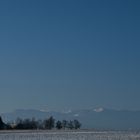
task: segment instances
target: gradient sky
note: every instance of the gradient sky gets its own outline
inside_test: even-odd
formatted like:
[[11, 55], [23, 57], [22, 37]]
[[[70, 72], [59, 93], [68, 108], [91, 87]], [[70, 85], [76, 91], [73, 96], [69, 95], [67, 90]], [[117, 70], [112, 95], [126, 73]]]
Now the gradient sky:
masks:
[[66, 109], [71, 109], [101, 107], [121, 109], [140, 109], [140, 25], [140, 0], [1, 0], [0, 3], [0, 112], [5, 112], [20, 108], [51, 109], [57, 110]]

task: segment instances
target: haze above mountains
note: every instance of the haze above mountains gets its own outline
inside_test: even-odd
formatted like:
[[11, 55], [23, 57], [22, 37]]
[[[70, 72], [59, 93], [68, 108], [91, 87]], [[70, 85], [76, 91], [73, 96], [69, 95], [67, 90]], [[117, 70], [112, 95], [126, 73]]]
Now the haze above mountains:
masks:
[[4, 121], [8, 121], [7, 122], [16, 120], [18, 117], [23, 119], [27, 118], [31, 118], [33, 117], [37, 119], [44, 119], [49, 117], [52, 116], [57, 120], [64, 120], [62, 119], [68, 120], [72, 120], [76, 119], [80, 121], [82, 124], [82, 128], [95, 129], [120, 130], [139, 130], [140, 128], [140, 111], [124, 110], [107, 109], [103, 108], [93, 108], [91, 109], [82, 109], [76, 110], [58, 111], [60, 112], [52, 111], [39, 110], [31, 109], [19, 109], [12, 112], [6, 113], [2, 113], [1, 115]]

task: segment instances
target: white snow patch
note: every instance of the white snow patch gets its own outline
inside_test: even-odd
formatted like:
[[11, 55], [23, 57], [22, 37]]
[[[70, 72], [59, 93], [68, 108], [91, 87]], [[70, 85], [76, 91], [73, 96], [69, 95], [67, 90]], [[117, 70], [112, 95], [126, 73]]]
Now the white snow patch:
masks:
[[102, 108], [97, 108], [93, 110], [96, 112], [101, 112], [105, 110]]

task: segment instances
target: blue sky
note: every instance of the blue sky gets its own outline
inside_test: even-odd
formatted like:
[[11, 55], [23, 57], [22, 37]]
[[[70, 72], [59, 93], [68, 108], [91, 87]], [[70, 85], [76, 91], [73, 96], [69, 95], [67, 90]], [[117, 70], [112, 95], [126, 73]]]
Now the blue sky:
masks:
[[140, 96], [140, 26], [140, 1], [136, 0], [119, 0], [115, 1], [109, 0], [72, 0], [68, 1], [64, 0], [1, 0], [0, 3], [0, 97], [0, 112], [12, 111], [13, 110], [19, 108], [54, 109], [52, 110], [72, 109], [98, 107], [100, 106], [108, 108], [125, 109], [140, 109], [140, 104], [139, 100]]

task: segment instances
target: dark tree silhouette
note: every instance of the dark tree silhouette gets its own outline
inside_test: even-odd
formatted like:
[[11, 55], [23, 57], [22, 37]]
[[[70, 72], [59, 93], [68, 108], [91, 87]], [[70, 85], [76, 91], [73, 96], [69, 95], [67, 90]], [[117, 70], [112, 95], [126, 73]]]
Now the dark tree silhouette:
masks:
[[0, 115], [0, 130], [4, 129], [5, 127], [5, 125]]
[[9, 129], [11, 129], [11, 126], [7, 124], [4, 123], [0, 115], [0, 130]]
[[38, 123], [35, 119], [36, 118], [32, 118], [31, 122], [30, 123], [31, 129], [37, 129]]
[[77, 120], [75, 120], [73, 121], [74, 125], [75, 130], [76, 129], [80, 129], [81, 125], [81, 123]]
[[63, 120], [62, 123], [63, 128], [66, 129], [68, 125], [68, 121], [67, 120]]
[[34, 118], [31, 119], [33, 120], [28, 119], [22, 120], [23, 119], [19, 119], [18, 118], [17, 123], [15, 127], [15, 129], [37, 129], [37, 120], [36, 122]]
[[45, 129], [50, 129], [54, 128], [55, 123], [55, 119], [51, 116], [51, 117], [44, 121]]
[[36, 121], [35, 118], [29, 119], [23, 119], [25, 120], [18, 118], [17, 119], [15, 124], [11, 123], [9, 123], [5, 124], [0, 116], [0, 130], [17, 129], [22, 130], [37, 129], [49, 129], [49, 130], [54, 128], [55, 126], [57, 130], [58, 129], [79, 129], [81, 127], [81, 123], [77, 120], [71, 121], [70, 119], [69, 123], [67, 120], [60, 121], [58, 120], [55, 124], [55, 120], [51, 115], [51, 117], [43, 121], [41, 120]]
[[75, 128], [74, 127], [73, 121], [70, 120], [68, 124], [68, 128], [71, 129]]
[[56, 124], [56, 128], [58, 129], [62, 129], [63, 125], [62, 127], [62, 122], [61, 121], [57, 121]]

